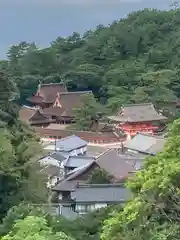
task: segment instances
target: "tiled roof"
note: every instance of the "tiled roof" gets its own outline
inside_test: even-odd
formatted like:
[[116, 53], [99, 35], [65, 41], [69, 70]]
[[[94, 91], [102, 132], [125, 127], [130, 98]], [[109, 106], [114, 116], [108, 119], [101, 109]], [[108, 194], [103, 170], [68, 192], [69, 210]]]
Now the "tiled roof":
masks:
[[59, 161], [60, 162], [61, 162], [67, 158], [65, 157], [60, 153], [58, 152], [52, 152], [50, 155], [50, 157], [55, 159]]
[[58, 184], [53, 187], [52, 190], [53, 191], [61, 192], [62, 191], [72, 191], [74, 190], [77, 183], [77, 181], [73, 180], [75, 181], [68, 181], [67, 179], [63, 179], [59, 181]]
[[38, 108], [34, 114], [33, 114], [29, 120], [29, 121], [33, 121], [42, 120], [48, 119], [48, 117], [46, 117], [41, 113], [39, 109]]
[[47, 122], [47, 123], [56, 121], [54, 120], [50, 117], [44, 116], [38, 108], [34, 114], [33, 114], [29, 120], [29, 121], [31, 124], [36, 123], [42, 123]]
[[40, 109], [28, 107], [29, 106], [24, 106], [20, 109], [19, 113], [19, 117], [21, 121], [28, 122], [33, 125], [34, 124], [36, 124], [51, 123], [55, 122], [55, 119], [53, 119], [49, 116], [45, 116], [41, 111]]
[[60, 117], [64, 111], [64, 109], [59, 107], [54, 107], [52, 106], [48, 108], [44, 108], [42, 111], [44, 115], [46, 115]]
[[26, 106], [23, 106], [19, 111], [19, 117], [21, 121], [28, 122], [29, 119], [33, 116], [36, 111], [36, 109], [35, 108], [31, 108]]
[[46, 128], [47, 129], [62, 130], [66, 130], [69, 126], [69, 124], [62, 124], [53, 123], [49, 124]]
[[40, 103], [41, 102], [49, 103], [53, 103], [57, 95], [57, 93], [66, 92], [67, 92], [67, 88], [61, 83], [52, 83], [48, 84], [39, 84], [38, 89], [36, 95], [31, 98], [29, 98], [29, 101], [34, 102]]
[[151, 121], [155, 121], [164, 120], [168, 119], [164, 116], [163, 116], [156, 111], [153, 104], [151, 103], [145, 103], [143, 104], [130, 104], [124, 105], [122, 106], [120, 111], [119, 112], [116, 116], [110, 116], [109, 119], [113, 121], [126, 122], [134, 122]]
[[122, 140], [120, 139], [124, 140], [124, 137], [123, 139], [117, 136], [115, 133], [111, 132], [94, 132], [86, 131], [68, 130], [54, 129], [46, 128], [36, 127], [34, 128], [36, 132], [37, 133], [41, 135], [39, 136], [58, 136], [65, 137], [73, 135], [75, 135], [83, 139], [87, 139], [88, 138], [93, 140], [96, 139], [102, 140], [100, 139], [107, 139]]
[[96, 163], [96, 161], [92, 161], [88, 163], [77, 168], [76, 168], [67, 174], [67, 178], [66, 179], [67, 181], [71, 181], [75, 179], [77, 177], [81, 175], [93, 166], [95, 165], [98, 166]]
[[56, 148], [57, 150], [66, 152], [70, 152], [76, 149], [81, 148], [85, 146], [87, 146], [88, 143], [82, 139], [74, 135], [71, 136], [57, 140], [56, 143]]
[[73, 199], [78, 203], [82, 202], [83, 204], [84, 202], [91, 203], [114, 203], [125, 202], [131, 199], [131, 194], [129, 190], [122, 185], [118, 184], [85, 184], [83, 185], [77, 185], [75, 189], [76, 190], [71, 193], [72, 200]]
[[60, 102], [64, 110], [64, 111], [61, 116], [74, 116], [73, 110], [77, 108], [80, 108], [83, 104], [83, 96], [84, 96], [88, 94], [94, 95], [92, 93], [92, 91], [76, 91], [78, 92], [73, 92], [61, 93], [60, 96]]
[[77, 180], [74, 180], [74, 179], [82, 174], [86, 171], [94, 165], [92, 164], [96, 164], [95, 160], [93, 163], [93, 161], [89, 163], [87, 163], [87, 164], [74, 169], [74, 170], [68, 173], [65, 179], [62, 179], [55, 187], [54, 186], [52, 190], [55, 191], [72, 191], [75, 187], [77, 183]]
[[53, 106], [48, 108], [45, 108], [43, 111], [44, 114], [50, 114], [55, 116], [70, 117], [74, 117], [73, 109], [75, 109], [81, 107], [83, 103], [83, 96], [87, 94], [92, 94], [92, 91], [78, 91], [76, 92], [63, 92], [59, 94], [59, 101], [62, 107], [57, 107]]
[[99, 156], [99, 155], [107, 150], [107, 147], [99, 146], [88, 145], [87, 147], [87, 151], [89, 156]]
[[140, 133], [138, 133], [134, 138], [126, 142], [125, 141], [124, 147], [125, 147], [132, 150], [138, 151], [143, 153], [155, 155], [157, 153], [163, 150], [166, 140], [165, 138], [158, 136], [154, 136], [146, 134]]
[[[74, 184], [78, 182], [74, 180], [77, 176], [78, 177], [94, 166], [99, 167], [103, 169], [109, 174], [115, 177], [117, 181], [122, 180], [126, 178], [134, 172], [136, 171], [136, 161], [139, 160], [143, 160], [142, 158], [138, 158], [127, 155], [123, 155], [123, 154], [118, 155], [118, 154], [117, 150], [112, 149], [107, 151], [102, 154], [94, 161], [92, 161], [86, 164], [74, 169], [73, 171], [69, 172], [66, 178], [57, 185], [54, 189], [54, 190], [61, 191], [62, 187], [63, 189], [68, 188], [76, 185]], [[73, 182], [74, 183], [70, 183], [68, 182]]]
[[88, 164], [94, 161], [94, 158], [93, 157], [85, 156], [70, 156], [66, 161], [65, 159], [64, 166], [65, 167], [77, 168]]
[[119, 180], [123, 179], [127, 177], [135, 171], [135, 169], [134, 167], [136, 162], [139, 158], [128, 156], [124, 154], [119, 154], [117, 149], [110, 149], [105, 152], [99, 155], [96, 159], [96, 163], [103, 169], [108, 173], [114, 177], [118, 180]]

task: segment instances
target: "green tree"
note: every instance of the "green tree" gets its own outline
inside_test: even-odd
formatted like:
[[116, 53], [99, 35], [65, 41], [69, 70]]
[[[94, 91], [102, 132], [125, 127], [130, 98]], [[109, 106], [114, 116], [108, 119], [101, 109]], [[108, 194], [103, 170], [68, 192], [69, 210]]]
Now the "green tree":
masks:
[[108, 92], [109, 98], [107, 106], [108, 110], [112, 113], [116, 113], [121, 106], [125, 103], [130, 103], [131, 101], [131, 92], [125, 88], [123, 87], [114, 87], [110, 86]]
[[46, 180], [45, 176], [40, 173], [40, 165], [36, 162], [39, 155], [40, 146], [35, 139], [31, 136], [27, 136], [25, 131], [21, 128], [17, 129], [11, 135], [8, 131], [1, 132], [0, 150], [1, 154], [0, 159], [0, 179], [1, 183], [0, 190], [0, 199], [1, 203], [0, 208], [0, 217], [4, 216], [7, 210], [13, 206], [19, 204], [23, 200], [36, 203], [47, 202]]
[[[122, 103], [143, 101], [147, 99], [155, 101], [164, 100], [170, 101], [176, 97], [180, 98], [179, 89], [179, 62], [180, 58], [178, 51], [180, 44], [180, 36], [179, 25], [180, 9], [177, 7], [168, 11], [163, 11], [147, 9], [140, 11], [131, 13], [128, 17], [114, 22], [108, 26], [99, 25], [93, 30], [88, 31], [82, 36], [76, 32], [67, 37], [59, 37], [51, 43], [50, 47], [44, 49], [40, 49], [33, 43], [21, 42], [11, 47], [8, 52], [8, 60], [0, 62], [0, 69], [10, 75], [18, 85], [22, 97], [20, 103], [24, 103], [25, 92], [31, 94], [34, 89], [35, 81], [39, 78], [44, 78], [44, 83], [46, 77], [54, 82], [54, 76], [59, 75], [65, 82], [70, 90], [92, 90], [97, 99], [107, 103], [110, 109]], [[113, 95], [108, 92], [113, 88], [120, 88], [124, 91], [118, 94], [115, 90]], [[31, 81], [33, 86], [31, 89]]]
[[41, 203], [39, 202], [47, 201], [46, 182], [45, 178], [40, 172], [40, 167], [38, 163], [37, 164], [37, 159], [41, 151], [41, 148], [32, 130], [27, 126], [22, 123], [18, 120], [18, 109], [15, 103], [15, 95], [13, 92], [13, 83], [11, 83], [10, 79], [3, 74], [0, 74], [0, 109], [1, 109], [0, 113], [1, 129], [0, 134], [1, 138], [0, 145], [0, 180], [2, 184], [0, 186], [0, 218], [4, 216], [10, 207], [18, 204], [23, 200], [36, 203], [36, 202]]
[[54, 232], [56, 232], [63, 231], [65, 234], [70, 236], [77, 240], [84, 240], [82, 239], [91, 240], [99, 240], [101, 231], [104, 221], [111, 217], [114, 214], [122, 211], [122, 206], [120, 205], [114, 205], [103, 208], [102, 208], [87, 214], [83, 216], [81, 216], [76, 219], [72, 221], [64, 218], [61, 216], [53, 219], [51, 223], [51, 227], [52, 227]]
[[146, 93], [145, 88], [146, 87], [137, 87], [134, 92], [134, 94], [131, 99], [133, 103], [134, 102], [137, 103], [141, 103], [150, 102], [151, 100], [150, 96]]
[[73, 240], [72, 238], [64, 234], [63, 232], [53, 233], [52, 229], [49, 227], [48, 226], [46, 219], [42, 217], [33, 216], [29, 216], [22, 220], [17, 221], [14, 226], [11, 232], [2, 238], [2, 240], [27, 240], [32, 240], [30, 239], [39, 240]]
[[122, 213], [118, 213], [112, 218], [105, 223], [104, 230], [102, 236], [102, 240], [111, 239], [126, 239], [130, 240], [147, 239], [178, 239], [180, 230], [179, 225], [179, 221], [180, 209], [179, 211], [180, 197], [179, 183], [180, 171], [179, 155], [180, 149], [180, 120], [176, 120], [171, 128], [166, 146], [163, 152], [158, 154], [154, 157], [150, 157], [146, 159], [144, 166], [128, 184], [129, 187], [134, 194], [133, 200], [126, 205]]
[[0, 120], [2, 125], [11, 125], [15, 123], [15, 119], [17, 118], [18, 114], [18, 109], [16, 105], [13, 102], [18, 94], [17, 91], [16, 86], [13, 81], [10, 80], [5, 74], [1, 72], [0, 75]]
[[96, 102], [96, 101], [92, 94], [87, 94], [82, 97], [82, 102], [83, 102], [82, 106], [79, 107], [81, 108], [74, 109], [74, 111], [75, 119], [74, 117], [75, 124], [73, 124], [74, 129], [89, 131], [94, 121], [98, 121], [100, 117], [104, 114], [104, 108], [100, 103]]
[[38, 205], [34, 205], [23, 202], [16, 206], [13, 206], [7, 213], [7, 214], [3, 219], [2, 223], [0, 226], [0, 236], [5, 235], [12, 230], [13, 226], [17, 221], [18, 220], [22, 220], [28, 216], [35, 216], [47, 218], [45, 219], [49, 222], [50, 222], [52, 218], [43, 207], [41, 207]]
[[98, 168], [96, 168], [89, 177], [88, 182], [88, 183], [93, 184], [105, 184], [112, 183], [113, 181], [113, 177], [108, 174], [105, 170]]
[[[109, 206], [105, 208], [99, 209], [84, 216], [81, 216], [74, 220], [70, 220], [61, 216], [52, 216], [46, 212], [44, 207], [38, 207], [30, 204], [22, 203], [20, 205], [16, 206], [9, 210], [7, 216], [3, 219], [3, 223], [0, 226], [0, 237], [8, 235], [13, 236], [17, 233], [17, 229], [14, 225], [18, 222], [24, 221], [31, 216], [36, 219], [37, 217], [42, 219], [46, 221], [46, 226], [51, 229], [53, 233], [57, 233], [62, 232], [64, 233], [72, 239], [81, 240], [85, 239], [88, 240], [96, 240], [100, 239], [101, 228], [103, 224], [104, 220], [109, 218], [116, 212], [122, 211], [122, 205], [115, 205]], [[32, 228], [31, 231], [35, 231]], [[31, 223], [30, 226], [31, 229]]]

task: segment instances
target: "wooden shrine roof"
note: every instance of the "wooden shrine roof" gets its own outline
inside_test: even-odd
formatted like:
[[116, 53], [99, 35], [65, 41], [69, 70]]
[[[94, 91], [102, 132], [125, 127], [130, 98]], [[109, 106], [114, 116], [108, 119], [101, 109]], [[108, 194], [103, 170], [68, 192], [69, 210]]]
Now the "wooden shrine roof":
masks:
[[23, 106], [19, 111], [19, 119], [24, 122], [28, 122], [31, 117], [33, 116], [36, 111], [36, 110], [35, 108], [31, 108], [27, 106]]
[[43, 127], [45, 128], [40, 127], [36, 127], [34, 128], [36, 132], [36, 133], [42, 137], [45, 136], [63, 137], [72, 136], [70, 135], [75, 135], [83, 139], [87, 140], [88, 138], [91, 139], [108, 139], [116, 139], [119, 141], [123, 140], [124, 142], [124, 138], [118, 136], [116, 133], [112, 132], [97, 132], [85, 131], [81, 131], [66, 129], [56, 129], [53, 127], [52, 129], [48, 127]]
[[50, 117], [52, 116], [46, 116], [42, 113], [40, 109], [27, 107], [28, 106], [24, 106], [20, 109], [19, 113], [19, 117], [21, 121], [26, 122], [32, 124], [30, 125], [37, 124], [52, 123], [56, 121]]
[[42, 111], [44, 114], [48, 114], [53, 116], [64, 117], [74, 117], [74, 115], [73, 110], [82, 106], [83, 105], [83, 101], [82, 97], [87, 94], [92, 94], [92, 91], [80, 91], [76, 92], [68, 92], [60, 93], [58, 97], [60, 105], [62, 106], [58, 107], [60, 106], [52, 106], [48, 108], [43, 109]]
[[42, 103], [40, 102], [48, 103], [52, 103], [54, 102], [56, 97], [58, 93], [66, 92], [68, 91], [66, 87], [61, 83], [53, 83], [49, 84], [39, 84], [38, 89], [35, 95], [29, 98], [28, 97], [28, 101], [32, 102], [33, 103]]
[[155, 121], [166, 120], [167, 118], [156, 111], [156, 110], [153, 104], [151, 103], [145, 103], [141, 104], [127, 104], [122, 106], [120, 110], [117, 114], [116, 116], [110, 116], [109, 119], [115, 122], [129, 122], [131, 123], [136, 122], [140, 122]]

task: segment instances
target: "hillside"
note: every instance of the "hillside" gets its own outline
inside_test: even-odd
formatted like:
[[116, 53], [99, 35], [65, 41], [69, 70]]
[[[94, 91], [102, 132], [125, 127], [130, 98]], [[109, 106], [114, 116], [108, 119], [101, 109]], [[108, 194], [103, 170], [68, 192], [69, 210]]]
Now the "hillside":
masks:
[[59, 37], [51, 43], [50, 47], [45, 49], [40, 49], [33, 43], [22, 42], [18, 45], [12, 46], [8, 52], [8, 61], [1, 61], [0, 65], [1, 69], [9, 74], [17, 84], [20, 90], [20, 103], [24, 103], [27, 96], [35, 92], [38, 82], [48, 83], [64, 81], [70, 90], [93, 90], [96, 97], [104, 103], [107, 103], [111, 110], [115, 110], [121, 104], [126, 102], [139, 102], [161, 100], [173, 100], [180, 96], [180, 86], [179, 84], [180, 68], [179, 64], [180, 60], [179, 48], [180, 44], [180, 10], [161, 11], [144, 9], [143, 11], [132, 13], [125, 19], [113, 23], [107, 27], [99, 26], [93, 31], [88, 31], [81, 37], [77, 32], [66, 38]]
[[[51, 189], [47, 190], [47, 179], [43, 174], [36, 158], [41, 154], [41, 147], [33, 131], [18, 119], [18, 107], [14, 100], [17, 94], [16, 84], [20, 91], [20, 104], [25, 103], [26, 97], [35, 92], [38, 83], [47, 83], [64, 81], [70, 90], [92, 90], [97, 98], [102, 102], [108, 105], [109, 109], [114, 110], [122, 103], [133, 102], [156, 101], [161, 100], [170, 101], [180, 98], [180, 67], [179, 63], [180, 57], [179, 49], [180, 41], [180, 9], [166, 12], [151, 10], [146, 10], [130, 14], [128, 18], [114, 23], [107, 27], [100, 26], [94, 31], [89, 31], [82, 37], [75, 33], [67, 38], [59, 38], [52, 42], [50, 47], [45, 49], [38, 49], [34, 43], [21, 42], [18, 46], [12, 46], [8, 53], [8, 61], [0, 61], [0, 182], [0, 240], [54, 239], [65, 240], [148, 240], [159, 240], [180, 239], [180, 163], [179, 159], [180, 151], [180, 119], [176, 120], [170, 127], [163, 151], [153, 156], [148, 156], [145, 160], [142, 168], [136, 172], [127, 171], [134, 174], [129, 179], [126, 185], [133, 194], [132, 199], [124, 205], [124, 198], [118, 197], [117, 203], [121, 203], [94, 211], [86, 215], [84, 209], [90, 211], [98, 206], [104, 206], [109, 202], [100, 197], [91, 204], [80, 199], [78, 205], [76, 197], [67, 193], [76, 190], [68, 183], [67, 190], [63, 187], [61, 191], [66, 191], [65, 195], [57, 195], [60, 203], [58, 210], [64, 204], [68, 207], [78, 206], [83, 215], [74, 220], [69, 220], [61, 216], [51, 216], [47, 208], [51, 207], [49, 194]], [[90, 96], [85, 104], [85, 108], [77, 109], [76, 119], [79, 125], [84, 126], [91, 120], [97, 120], [102, 113], [98, 115], [101, 104], [96, 104]], [[73, 174], [68, 173], [62, 182], [60, 178], [61, 174], [57, 175], [60, 182], [64, 184]], [[81, 174], [83, 168], [86, 172], [86, 176], [90, 176], [85, 168], [77, 167]], [[86, 112], [86, 118], [81, 122], [82, 111]], [[123, 163], [130, 163], [129, 153]], [[110, 161], [108, 165], [112, 165], [114, 161]], [[100, 188], [98, 184], [98, 192], [101, 193]], [[110, 204], [116, 201], [110, 199]], [[76, 171], [74, 179], [78, 176]], [[107, 155], [102, 154], [108, 160]], [[87, 196], [87, 192], [81, 195]], [[96, 195], [97, 191], [90, 195]], [[118, 179], [123, 175], [119, 174]], [[80, 188], [80, 183], [76, 188]], [[41, 203], [45, 207], [40, 207]]]

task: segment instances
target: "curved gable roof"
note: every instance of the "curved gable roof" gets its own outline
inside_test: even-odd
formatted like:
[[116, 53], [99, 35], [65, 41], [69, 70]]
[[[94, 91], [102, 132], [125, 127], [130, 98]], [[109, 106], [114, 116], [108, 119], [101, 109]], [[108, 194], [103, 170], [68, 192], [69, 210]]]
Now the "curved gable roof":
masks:
[[122, 106], [119, 112], [116, 116], [113, 116], [109, 117], [111, 120], [123, 122], [136, 122], [155, 121], [166, 120], [167, 118], [157, 112], [153, 104], [151, 103], [145, 103], [141, 104], [127, 104]]

